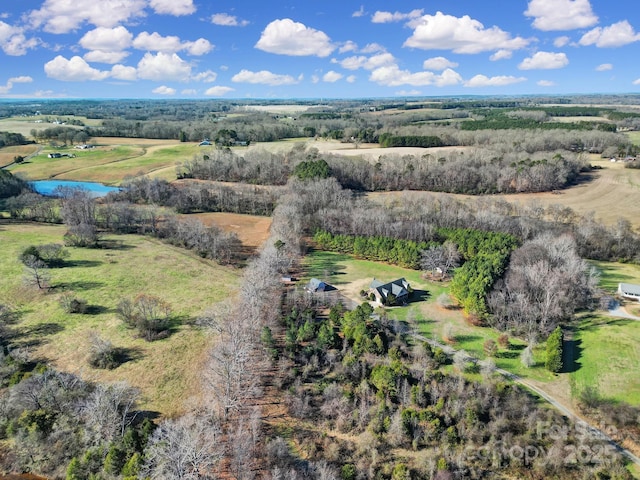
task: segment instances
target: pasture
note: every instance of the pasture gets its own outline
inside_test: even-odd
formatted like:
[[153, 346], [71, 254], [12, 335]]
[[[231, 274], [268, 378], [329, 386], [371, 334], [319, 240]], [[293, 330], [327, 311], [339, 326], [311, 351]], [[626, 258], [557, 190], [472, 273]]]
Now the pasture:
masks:
[[[204, 309], [233, 295], [240, 282], [240, 272], [232, 268], [220, 266], [183, 249], [164, 244], [155, 239], [136, 235], [106, 236], [103, 249], [68, 248], [70, 255], [62, 267], [49, 269], [51, 289], [46, 292], [23, 284], [24, 268], [18, 258], [21, 251], [31, 244], [62, 243], [64, 226], [2, 222], [0, 226], [0, 302], [12, 306], [19, 315], [15, 343], [27, 347], [35, 359], [98, 382], [112, 382], [125, 380], [141, 390], [143, 397], [142, 408], [170, 416], [176, 415], [183, 411], [189, 398], [200, 394], [200, 374], [209, 337], [192, 323]], [[121, 298], [134, 298], [139, 292], [159, 296], [172, 306], [172, 334], [166, 339], [149, 342], [137, 337], [135, 331], [126, 327], [116, 314], [116, 307]], [[113, 370], [92, 369], [87, 360], [92, 332], [96, 332], [126, 353], [126, 361]], [[61, 293], [70, 291], [88, 302], [89, 309], [87, 314], [67, 314], [58, 303]]]
[[269, 230], [272, 221], [272, 217], [264, 217], [252, 215], [218, 212], [210, 212], [206, 213], [201, 213], [184, 215], [185, 218], [197, 218], [206, 225], [215, 225], [227, 232], [231, 232], [236, 233], [244, 248], [254, 253], [267, 239], [269, 235]]
[[[38, 154], [19, 165], [12, 167], [11, 171], [20, 174], [31, 180], [49, 179], [91, 181], [118, 186], [125, 177], [152, 174], [162, 171], [158, 176], [173, 181], [176, 177], [176, 163], [191, 159], [198, 150], [197, 144], [158, 140], [151, 142], [147, 140], [140, 142], [136, 139], [121, 139], [117, 142], [112, 139], [107, 144], [103, 144], [100, 139], [94, 139], [97, 143], [96, 148], [83, 150], [76, 149], [70, 146], [64, 147], [46, 147]], [[48, 158], [48, 154], [55, 152], [76, 156], [74, 157]]]
[[2, 167], [11, 164], [16, 156], [27, 157], [34, 154], [39, 151], [40, 146], [31, 144], [33, 145], [8, 146], [0, 148], [0, 167]]
[[638, 365], [640, 365], [640, 321], [620, 318], [613, 318], [603, 315], [586, 315], [581, 319], [573, 339], [574, 347], [577, 351], [576, 360], [576, 369], [570, 373], [570, 381], [574, 395], [581, 392], [588, 386], [596, 388], [602, 397], [618, 401], [623, 401], [636, 406], [640, 405], [640, 376], [638, 376]]

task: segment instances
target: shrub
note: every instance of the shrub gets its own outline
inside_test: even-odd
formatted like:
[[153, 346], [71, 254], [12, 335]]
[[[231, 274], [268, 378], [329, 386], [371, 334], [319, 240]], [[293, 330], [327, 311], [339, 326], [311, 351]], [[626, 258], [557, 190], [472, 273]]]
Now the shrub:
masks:
[[563, 367], [562, 355], [563, 351], [563, 332], [559, 325], [549, 336], [547, 340], [546, 351], [546, 356], [545, 367], [550, 371], [556, 373], [560, 372]]
[[522, 352], [520, 356], [521, 363], [526, 367], [529, 368], [533, 367], [535, 364], [535, 360], [533, 354], [532, 348], [529, 344]]
[[114, 347], [110, 341], [102, 338], [94, 332], [91, 337], [90, 344], [89, 364], [95, 368], [106, 369], [113, 369], [119, 366], [120, 362], [118, 358], [118, 350]]
[[171, 316], [171, 308], [169, 304], [156, 296], [145, 294], [139, 294], [133, 301], [126, 299], [122, 299], [117, 306], [117, 312], [124, 322], [129, 326], [137, 329], [141, 337], [148, 341], [156, 340], [168, 336]]
[[497, 342], [501, 348], [508, 349], [510, 345], [510, 341], [509, 336], [507, 333], [502, 333], [498, 338]]
[[88, 307], [86, 300], [79, 298], [75, 296], [74, 292], [69, 291], [62, 294], [59, 299], [59, 303], [65, 312], [71, 314], [78, 313], [82, 314], [86, 313]]
[[488, 339], [484, 342], [483, 347], [484, 353], [489, 357], [493, 357], [497, 354], [498, 348], [498, 347], [495, 341], [491, 339]]

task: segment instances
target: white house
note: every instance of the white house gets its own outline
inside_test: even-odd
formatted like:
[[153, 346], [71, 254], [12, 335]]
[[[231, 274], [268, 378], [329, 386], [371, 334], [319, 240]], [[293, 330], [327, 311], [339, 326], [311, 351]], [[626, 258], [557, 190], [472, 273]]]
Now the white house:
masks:
[[624, 298], [635, 300], [640, 302], [640, 285], [624, 283], [619, 283], [618, 289], [617, 293]]

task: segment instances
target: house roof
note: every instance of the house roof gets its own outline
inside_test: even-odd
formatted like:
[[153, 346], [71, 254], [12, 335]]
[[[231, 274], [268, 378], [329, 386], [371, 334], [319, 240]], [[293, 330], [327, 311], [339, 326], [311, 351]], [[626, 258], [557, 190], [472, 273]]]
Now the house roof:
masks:
[[640, 297], [640, 285], [624, 283], [620, 283], [619, 286], [619, 291], [623, 294], [636, 296]]
[[370, 288], [377, 291], [381, 297], [386, 298], [389, 294], [393, 294], [397, 298], [408, 295], [410, 293], [408, 292], [409, 284], [404, 277], [387, 283], [383, 283], [378, 280], [374, 278], [370, 284]]
[[315, 278], [310, 279], [310, 280], [307, 288], [311, 291], [316, 291], [320, 290], [321, 291], [327, 289], [328, 285], [323, 281], [319, 279]]

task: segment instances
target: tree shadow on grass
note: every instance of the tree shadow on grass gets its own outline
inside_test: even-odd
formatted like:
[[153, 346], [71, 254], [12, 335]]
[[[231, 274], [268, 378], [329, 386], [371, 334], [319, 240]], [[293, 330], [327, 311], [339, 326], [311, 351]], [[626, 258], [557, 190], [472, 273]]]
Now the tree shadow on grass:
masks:
[[518, 358], [521, 354], [517, 351], [501, 351], [496, 353], [496, 358], [500, 358], [511, 359]]
[[113, 250], [131, 250], [136, 247], [129, 244], [125, 243], [121, 240], [117, 239], [100, 239], [98, 248], [102, 249]]
[[579, 339], [563, 340], [563, 350], [562, 355], [563, 365], [561, 373], [570, 373], [579, 370], [582, 366], [581, 362], [579, 361], [581, 357], [583, 348], [581, 347], [582, 341]]
[[473, 342], [481, 339], [481, 337], [476, 335], [455, 335], [455, 339], [456, 343]]
[[103, 264], [104, 263], [100, 261], [90, 260], [69, 260], [71, 261], [66, 261], [60, 266], [63, 267], [94, 267], [99, 266]]
[[102, 282], [90, 281], [73, 281], [69, 282], [64, 282], [58, 283], [51, 289], [55, 291], [73, 290], [77, 291], [88, 290], [98, 288], [104, 285]]
[[117, 367], [129, 362], [133, 362], [139, 360], [143, 358], [143, 350], [138, 347], [127, 348], [121, 347], [116, 347], [113, 352], [114, 358], [117, 363]]
[[45, 337], [54, 335], [64, 330], [64, 327], [57, 323], [47, 322], [32, 326], [15, 329], [11, 337], [12, 341], [16, 346], [25, 347], [34, 347], [39, 346], [46, 342]]
[[108, 308], [100, 305], [88, 305], [84, 313], [88, 315], [97, 315], [107, 313], [111, 311], [112, 310]]

